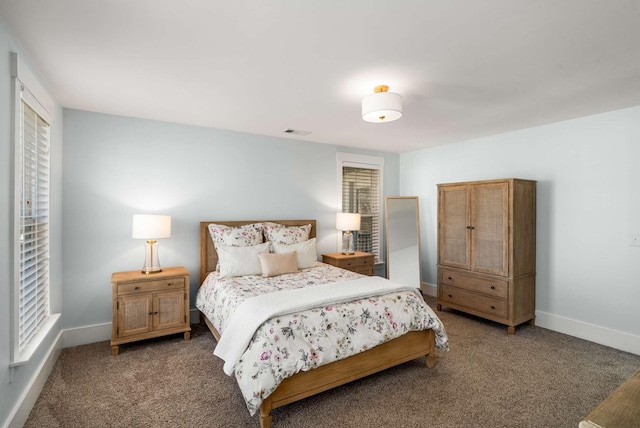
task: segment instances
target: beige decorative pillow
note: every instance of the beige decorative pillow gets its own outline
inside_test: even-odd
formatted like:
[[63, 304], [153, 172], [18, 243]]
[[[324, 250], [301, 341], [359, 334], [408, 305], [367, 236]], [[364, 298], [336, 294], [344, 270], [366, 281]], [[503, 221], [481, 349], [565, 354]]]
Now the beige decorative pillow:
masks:
[[284, 274], [297, 272], [297, 266], [296, 251], [277, 254], [269, 253], [259, 253], [258, 255], [262, 270], [262, 277], [270, 277]]

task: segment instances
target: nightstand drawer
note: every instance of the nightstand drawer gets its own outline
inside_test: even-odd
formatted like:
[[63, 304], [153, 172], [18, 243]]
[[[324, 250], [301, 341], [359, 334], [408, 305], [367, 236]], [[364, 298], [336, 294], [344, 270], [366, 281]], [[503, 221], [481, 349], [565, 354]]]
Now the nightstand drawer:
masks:
[[347, 255], [339, 253], [325, 254], [322, 255], [323, 263], [329, 264], [340, 268], [367, 275], [373, 276], [374, 272], [374, 255], [370, 253], [356, 252], [355, 254]]
[[367, 268], [373, 266], [373, 257], [363, 256], [365, 257], [355, 257], [346, 259], [338, 260], [336, 266], [339, 267], [350, 270], [366, 267]]
[[354, 267], [348, 269], [354, 272], [362, 274], [364, 275], [373, 276], [374, 273], [373, 266], [358, 266]]
[[488, 295], [506, 299], [508, 294], [508, 281], [486, 278], [479, 278], [476, 276], [468, 276], [449, 269], [442, 269], [442, 274], [441, 283], [469, 290]]
[[508, 316], [508, 301], [477, 294], [459, 288], [441, 284], [442, 289], [440, 292], [441, 299], [444, 304], [449, 303], [461, 306], [495, 316], [504, 318]]
[[184, 288], [184, 278], [179, 278], [163, 279], [152, 281], [142, 281], [133, 283], [118, 284], [118, 293], [119, 295], [143, 292], [159, 291], [180, 289]]

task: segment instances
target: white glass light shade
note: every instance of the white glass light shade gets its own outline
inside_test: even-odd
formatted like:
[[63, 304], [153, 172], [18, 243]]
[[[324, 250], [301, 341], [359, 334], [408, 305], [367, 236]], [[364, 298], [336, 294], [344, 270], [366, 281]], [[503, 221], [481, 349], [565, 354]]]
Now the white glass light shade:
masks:
[[364, 121], [375, 123], [381, 123], [393, 121], [399, 119], [402, 115], [402, 96], [396, 93], [386, 92], [377, 92], [362, 99], [362, 117]]
[[133, 215], [132, 238], [137, 239], [156, 239], [169, 238], [171, 235], [171, 216], [167, 215]]
[[350, 231], [359, 230], [360, 228], [361, 215], [357, 213], [343, 213], [341, 212], [336, 214], [336, 229], [344, 231]]
[[149, 274], [163, 271], [159, 262], [158, 251], [158, 244], [156, 239], [167, 238], [171, 237], [171, 216], [165, 215], [133, 215], [132, 238], [137, 239], [146, 239], [145, 248], [145, 262], [142, 269], [142, 273]]

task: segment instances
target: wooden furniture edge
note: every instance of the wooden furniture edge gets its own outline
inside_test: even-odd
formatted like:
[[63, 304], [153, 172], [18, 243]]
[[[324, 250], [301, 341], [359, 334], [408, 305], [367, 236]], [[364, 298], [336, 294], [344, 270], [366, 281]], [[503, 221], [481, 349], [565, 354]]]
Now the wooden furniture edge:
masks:
[[580, 422], [579, 428], [606, 427], [630, 428], [639, 426], [637, 424], [640, 417], [640, 370], [638, 370], [608, 396]]

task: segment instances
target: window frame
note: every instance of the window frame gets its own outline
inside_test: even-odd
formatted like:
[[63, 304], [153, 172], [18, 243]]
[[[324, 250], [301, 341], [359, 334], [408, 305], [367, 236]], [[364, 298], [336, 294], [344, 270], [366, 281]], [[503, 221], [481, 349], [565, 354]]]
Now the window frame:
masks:
[[[55, 104], [37, 80], [16, 53], [11, 53], [12, 98], [13, 112], [12, 130], [13, 142], [12, 146], [14, 160], [12, 173], [13, 179], [13, 190], [12, 223], [13, 227], [12, 244], [12, 271], [11, 340], [11, 357], [10, 366], [13, 367], [28, 363], [60, 318], [60, 314], [52, 314], [50, 294], [51, 288], [50, 244], [51, 234], [51, 132], [53, 125], [53, 113]], [[21, 347], [20, 340], [21, 327], [20, 322], [21, 311], [20, 306], [20, 267], [21, 257], [20, 252], [21, 212], [22, 164], [23, 158], [21, 153], [23, 120], [22, 107], [23, 103], [27, 104], [48, 126], [48, 153], [46, 178], [47, 184], [48, 205], [46, 209], [47, 225], [47, 239], [45, 256], [47, 260], [46, 277], [45, 283], [47, 298], [46, 316], [42, 318], [36, 327], [36, 331], [25, 345]]]
[[[379, 171], [379, 181], [378, 185], [379, 189], [378, 200], [378, 253], [374, 255], [376, 264], [384, 263], [383, 255], [386, 253], [383, 250], [383, 199], [384, 191], [383, 187], [384, 179], [384, 158], [382, 157], [365, 155], [350, 153], [339, 152], [336, 154], [337, 166], [338, 201], [337, 202], [338, 212], [342, 212], [343, 186], [343, 167], [350, 167], [377, 170]], [[337, 242], [342, 243], [341, 232], [337, 232]], [[339, 244], [338, 248], [341, 248], [341, 244]]]

